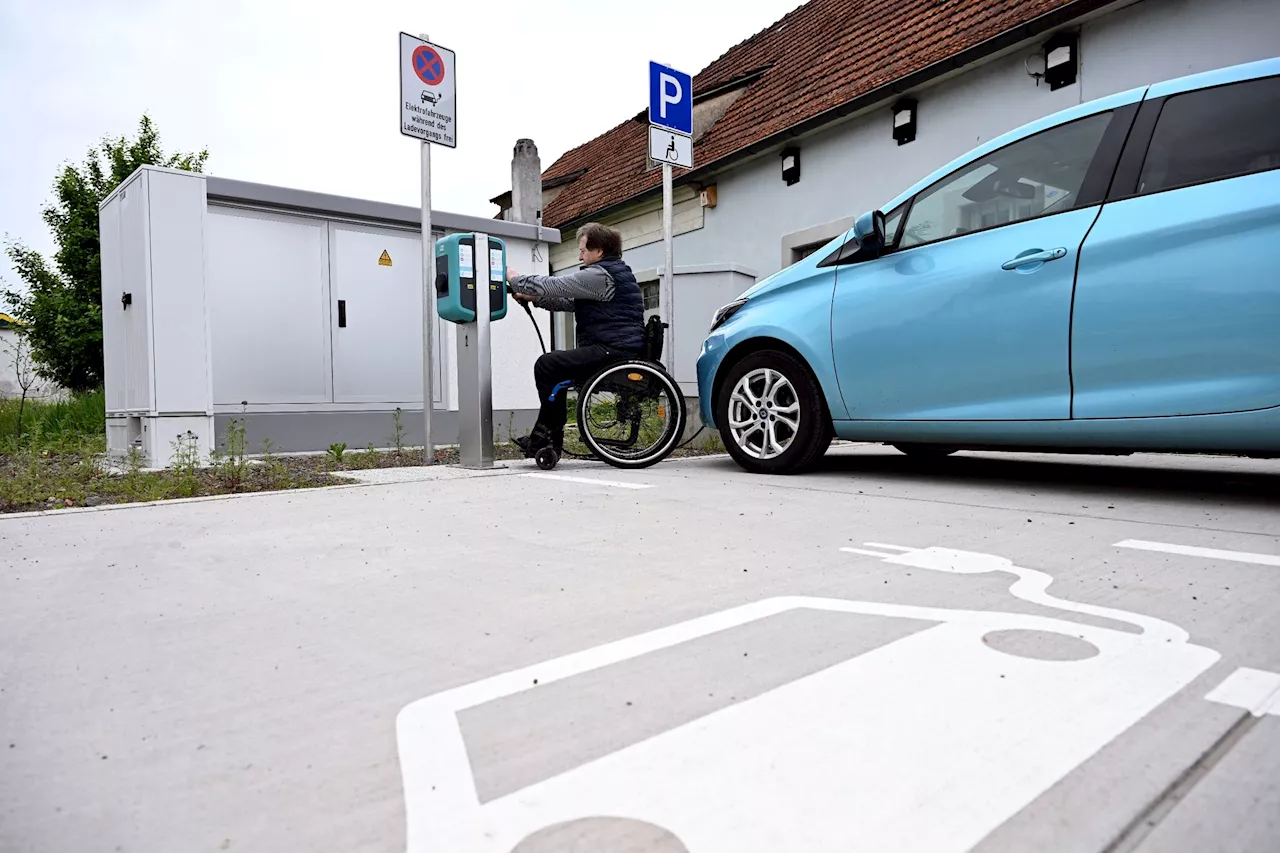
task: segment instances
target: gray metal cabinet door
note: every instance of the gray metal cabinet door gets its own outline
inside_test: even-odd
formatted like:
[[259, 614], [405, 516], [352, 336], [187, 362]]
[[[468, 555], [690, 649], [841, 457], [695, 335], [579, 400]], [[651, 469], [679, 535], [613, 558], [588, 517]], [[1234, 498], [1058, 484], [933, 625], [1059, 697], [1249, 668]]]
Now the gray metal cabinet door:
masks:
[[[330, 258], [332, 280], [333, 356], [334, 401], [340, 403], [422, 404], [422, 267], [420, 237], [409, 232], [342, 224], [330, 225]], [[439, 404], [443, 382], [439, 344], [446, 333], [436, 318], [434, 396]]]

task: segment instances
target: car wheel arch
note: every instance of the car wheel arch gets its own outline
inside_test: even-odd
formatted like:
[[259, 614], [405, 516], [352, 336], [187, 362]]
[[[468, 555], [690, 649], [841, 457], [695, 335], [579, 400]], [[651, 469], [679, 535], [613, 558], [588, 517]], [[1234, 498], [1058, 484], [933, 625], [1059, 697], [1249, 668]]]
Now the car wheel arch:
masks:
[[[758, 336], [746, 339], [733, 346], [720, 362], [712, 384], [712, 412], [718, 411], [725, 388], [724, 380], [734, 365], [754, 353], [769, 350], [777, 350], [785, 353], [796, 359], [811, 375], [821, 389], [822, 385], [820, 378], [810, 362], [800, 351], [790, 344], [778, 338], [766, 336]], [[829, 403], [824, 393], [819, 395], [824, 417], [828, 420], [832, 419]]]

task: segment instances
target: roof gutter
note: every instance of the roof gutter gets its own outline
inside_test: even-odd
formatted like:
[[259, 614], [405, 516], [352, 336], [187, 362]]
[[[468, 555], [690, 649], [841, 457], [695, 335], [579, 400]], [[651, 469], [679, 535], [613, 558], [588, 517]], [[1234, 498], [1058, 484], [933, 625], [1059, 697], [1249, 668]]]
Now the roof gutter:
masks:
[[[1142, 0], [1076, 0], [951, 56], [875, 89], [715, 160], [686, 172], [672, 181], [677, 186], [695, 182], [723, 169], [737, 161], [776, 147], [790, 139], [804, 135], [847, 115], [857, 112], [916, 88], [959, 68], [978, 62], [1028, 39], [1112, 5], [1131, 5]], [[602, 218], [662, 192], [660, 186], [641, 192], [606, 207], [565, 222], [557, 226], [562, 232], [571, 230], [586, 222]]]

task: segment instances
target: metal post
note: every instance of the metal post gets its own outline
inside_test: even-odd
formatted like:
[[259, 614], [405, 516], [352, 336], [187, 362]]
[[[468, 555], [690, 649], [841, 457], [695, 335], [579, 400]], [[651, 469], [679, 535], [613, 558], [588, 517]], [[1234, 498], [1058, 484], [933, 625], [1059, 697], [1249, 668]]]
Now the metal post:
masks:
[[[423, 334], [422, 339], [424, 430], [424, 465], [434, 464], [434, 446], [432, 428], [434, 401], [434, 357], [436, 314], [434, 244], [431, 225], [431, 144], [425, 141], [421, 145], [421, 225]], [[428, 34], [422, 33], [419, 38], [428, 42]]]
[[[664, 322], [668, 324], [668, 342], [674, 330], [673, 316], [674, 298], [673, 225], [673, 168], [669, 163], [663, 165], [663, 204], [662, 223], [664, 246], [664, 266], [663, 279], [659, 294], [661, 312]], [[672, 345], [664, 346], [662, 361], [668, 370], [672, 370]]]
[[462, 468], [492, 468], [494, 460], [493, 431], [493, 411], [490, 334], [491, 286], [505, 287], [505, 282], [491, 282], [488, 234], [476, 233], [474, 237], [474, 256], [476, 320], [458, 327], [457, 357], [459, 404], [458, 417], [459, 439], [459, 462]]

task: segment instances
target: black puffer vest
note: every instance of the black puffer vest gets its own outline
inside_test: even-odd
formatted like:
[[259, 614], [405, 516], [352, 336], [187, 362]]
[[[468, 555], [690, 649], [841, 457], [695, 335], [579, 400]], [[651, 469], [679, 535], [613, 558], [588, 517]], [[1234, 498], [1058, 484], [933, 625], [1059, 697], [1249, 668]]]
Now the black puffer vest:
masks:
[[605, 258], [594, 264], [607, 271], [615, 286], [614, 298], [609, 302], [581, 299], [575, 300], [576, 333], [578, 346], [601, 345], [628, 353], [640, 353], [644, 344], [644, 307], [642, 294], [636, 279], [628, 265], [619, 258]]

